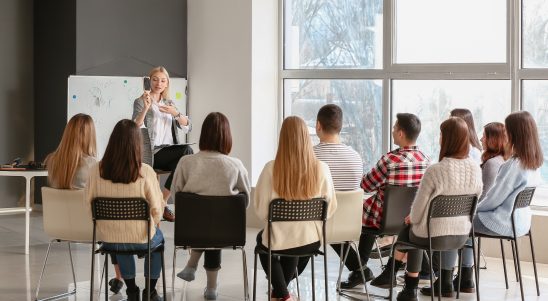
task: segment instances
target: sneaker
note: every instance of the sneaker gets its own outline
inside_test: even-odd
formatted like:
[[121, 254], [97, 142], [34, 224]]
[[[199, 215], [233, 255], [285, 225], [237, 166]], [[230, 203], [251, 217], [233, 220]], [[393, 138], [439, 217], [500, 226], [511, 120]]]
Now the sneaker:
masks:
[[[352, 271], [349, 275], [346, 281], [341, 282], [340, 287], [342, 289], [350, 289], [355, 287], [358, 285], [363, 284], [361, 273], [360, 271]], [[371, 270], [366, 266], [363, 269], [364, 276], [366, 282], [370, 281], [375, 278]]]
[[114, 294], [118, 294], [123, 287], [124, 285], [123, 281], [120, 280], [116, 278], [111, 278], [108, 283], [110, 288], [110, 291], [114, 293]]
[[216, 288], [207, 288], [207, 286], [204, 290], [204, 298], [207, 300], [216, 300], [218, 295]]
[[175, 213], [167, 206], [165, 206], [164, 209], [163, 215], [163, 219], [169, 222], [174, 222], [175, 220]]
[[189, 267], [185, 267], [182, 271], [177, 274], [177, 278], [178, 277], [188, 282], [190, 282], [194, 280], [195, 278], [196, 269], [194, 268]]

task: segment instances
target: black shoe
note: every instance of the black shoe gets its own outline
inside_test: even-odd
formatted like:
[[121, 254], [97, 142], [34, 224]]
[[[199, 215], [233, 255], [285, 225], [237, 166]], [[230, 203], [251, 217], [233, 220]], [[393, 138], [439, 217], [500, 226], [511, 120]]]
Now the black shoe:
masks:
[[114, 294], [118, 294], [123, 287], [124, 284], [123, 281], [119, 280], [116, 278], [111, 278], [108, 283], [110, 287], [110, 292], [111, 290]]
[[[442, 269], [440, 277], [433, 283], [434, 287], [434, 295], [437, 296], [439, 295], [439, 281], [441, 281], [441, 297], [454, 297], [453, 281], [452, 283], [453, 277], [453, 270], [446, 270]], [[432, 295], [432, 287], [423, 287], [420, 291], [423, 295], [430, 296]]]
[[458, 284], [460, 279], [460, 292], [467, 293], [475, 293], [474, 274], [474, 268], [472, 267], [462, 267], [461, 271], [462, 277], [461, 279], [460, 275], [458, 275], [454, 278], [453, 282], [454, 290], [457, 291], [458, 289]]
[[417, 294], [417, 290], [419, 279], [418, 277], [410, 277], [407, 275], [405, 275], [405, 283], [404, 287], [402, 291], [398, 293], [396, 300], [399, 301], [418, 301]]
[[140, 301], [140, 292], [139, 287], [135, 287], [134, 289], [126, 289], [127, 301]]
[[[352, 271], [349, 275], [346, 281], [341, 282], [340, 287], [342, 289], [349, 289], [353, 288], [358, 285], [363, 284], [362, 277], [361, 278], [361, 273], [358, 269], [358, 271]], [[367, 266], [363, 268], [364, 277], [366, 282], [370, 281], [375, 278], [371, 270], [370, 270]]]
[[[153, 289], [150, 294], [150, 301], [163, 301], [163, 298], [160, 296], [158, 294], [156, 289]], [[142, 293], [142, 301], [147, 301], [146, 297], [147, 293], [147, 289], [144, 289]]]
[[[391, 257], [392, 258], [389, 258], [388, 262], [383, 271], [381, 274], [371, 281], [370, 285], [375, 286], [381, 288], [389, 289], [391, 281], [393, 286], [396, 286], [396, 272], [405, 264], [401, 261], [395, 260]], [[390, 276], [392, 268], [392, 265], [394, 265], [394, 276], [390, 281]]]

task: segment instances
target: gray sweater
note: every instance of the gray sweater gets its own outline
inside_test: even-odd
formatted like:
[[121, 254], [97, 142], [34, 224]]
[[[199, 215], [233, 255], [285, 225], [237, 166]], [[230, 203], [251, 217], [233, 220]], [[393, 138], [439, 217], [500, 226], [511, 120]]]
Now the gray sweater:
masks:
[[201, 195], [220, 196], [235, 195], [241, 192], [246, 193], [248, 197], [247, 206], [249, 202], [250, 190], [250, 183], [247, 171], [240, 160], [217, 152], [205, 151], [201, 151], [195, 154], [182, 157], [177, 166], [174, 173], [171, 191], [176, 192], [180, 191], [194, 193]]
[[505, 162], [503, 157], [499, 155], [488, 160], [483, 163], [482, 168], [482, 177], [483, 187], [482, 194], [479, 200], [481, 200], [493, 185], [497, 174], [499, 170], [501, 165]]

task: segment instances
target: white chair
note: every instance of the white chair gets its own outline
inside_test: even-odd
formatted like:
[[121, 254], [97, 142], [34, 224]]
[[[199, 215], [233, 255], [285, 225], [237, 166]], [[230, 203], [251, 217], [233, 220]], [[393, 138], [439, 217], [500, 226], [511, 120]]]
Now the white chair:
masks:
[[39, 300], [38, 296], [41, 282], [46, 266], [51, 246], [55, 242], [67, 242], [68, 246], [74, 284], [74, 289], [73, 291], [46, 298], [40, 300], [51, 300], [69, 296], [76, 293], [76, 281], [71, 249], [71, 243], [91, 243], [93, 236], [93, 225], [91, 215], [85, 207], [84, 190], [78, 190], [56, 189], [48, 187], [42, 187], [43, 223], [45, 233], [52, 238], [49, 244], [40, 276], [37, 286], [35, 300]]
[[364, 291], [369, 301], [369, 295], [365, 278], [355, 242], [359, 240], [362, 228], [363, 197], [364, 193], [361, 189], [356, 191], [336, 191], [337, 205], [337, 209], [334, 214], [327, 222], [327, 242], [330, 244], [339, 244], [343, 245], [347, 251], [341, 259], [337, 283], [337, 291], [340, 295], [347, 296], [340, 287], [342, 271], [351, 246], [356, 249], [357, 259], [360, 265], [361, 275], [364, 286]]

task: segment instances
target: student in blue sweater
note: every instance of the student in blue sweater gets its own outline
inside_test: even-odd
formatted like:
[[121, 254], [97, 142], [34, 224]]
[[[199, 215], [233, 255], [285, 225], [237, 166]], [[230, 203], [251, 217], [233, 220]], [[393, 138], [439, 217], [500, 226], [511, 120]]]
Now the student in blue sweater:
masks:
[[[543, 154], [541, 148], [536, 124], [530, 113], [525, 111], [511, 113], [505, 120], [507, 140], [505, 153], [509, 156], [509, 160], [502, 164], [491, 188], [480, 201], [477, 207], [477, 211], [474, 221], [474, 229], [476, 233], [495, 235], [513, 236], [511, 220], [511, 215], [517, 194], [525, 188], [538, 186], [541, 182], [539, 167], [543, 165]], [[516, 237], [523, 236], [528, 232], [531, 226], [531, 211], [529, 207], [515, 210]], [[457, 279], [454, 283], [461, 281], [461, 292], [474, 292], [473, 273], [463, 273], [462, 279]], [[457, 256], [457, 251], [442, 252], [442, 269], [453, 269]], [[473, 253], [471, 249], [465, 249], [463, 253], [463, 267], [473, 267]], [[452, 290], [453, 282], [442, 282], [442, 296], [445, 291]], [[431, 288], [424, 288], [420, 291], [428, 296], [431, 292]]]

